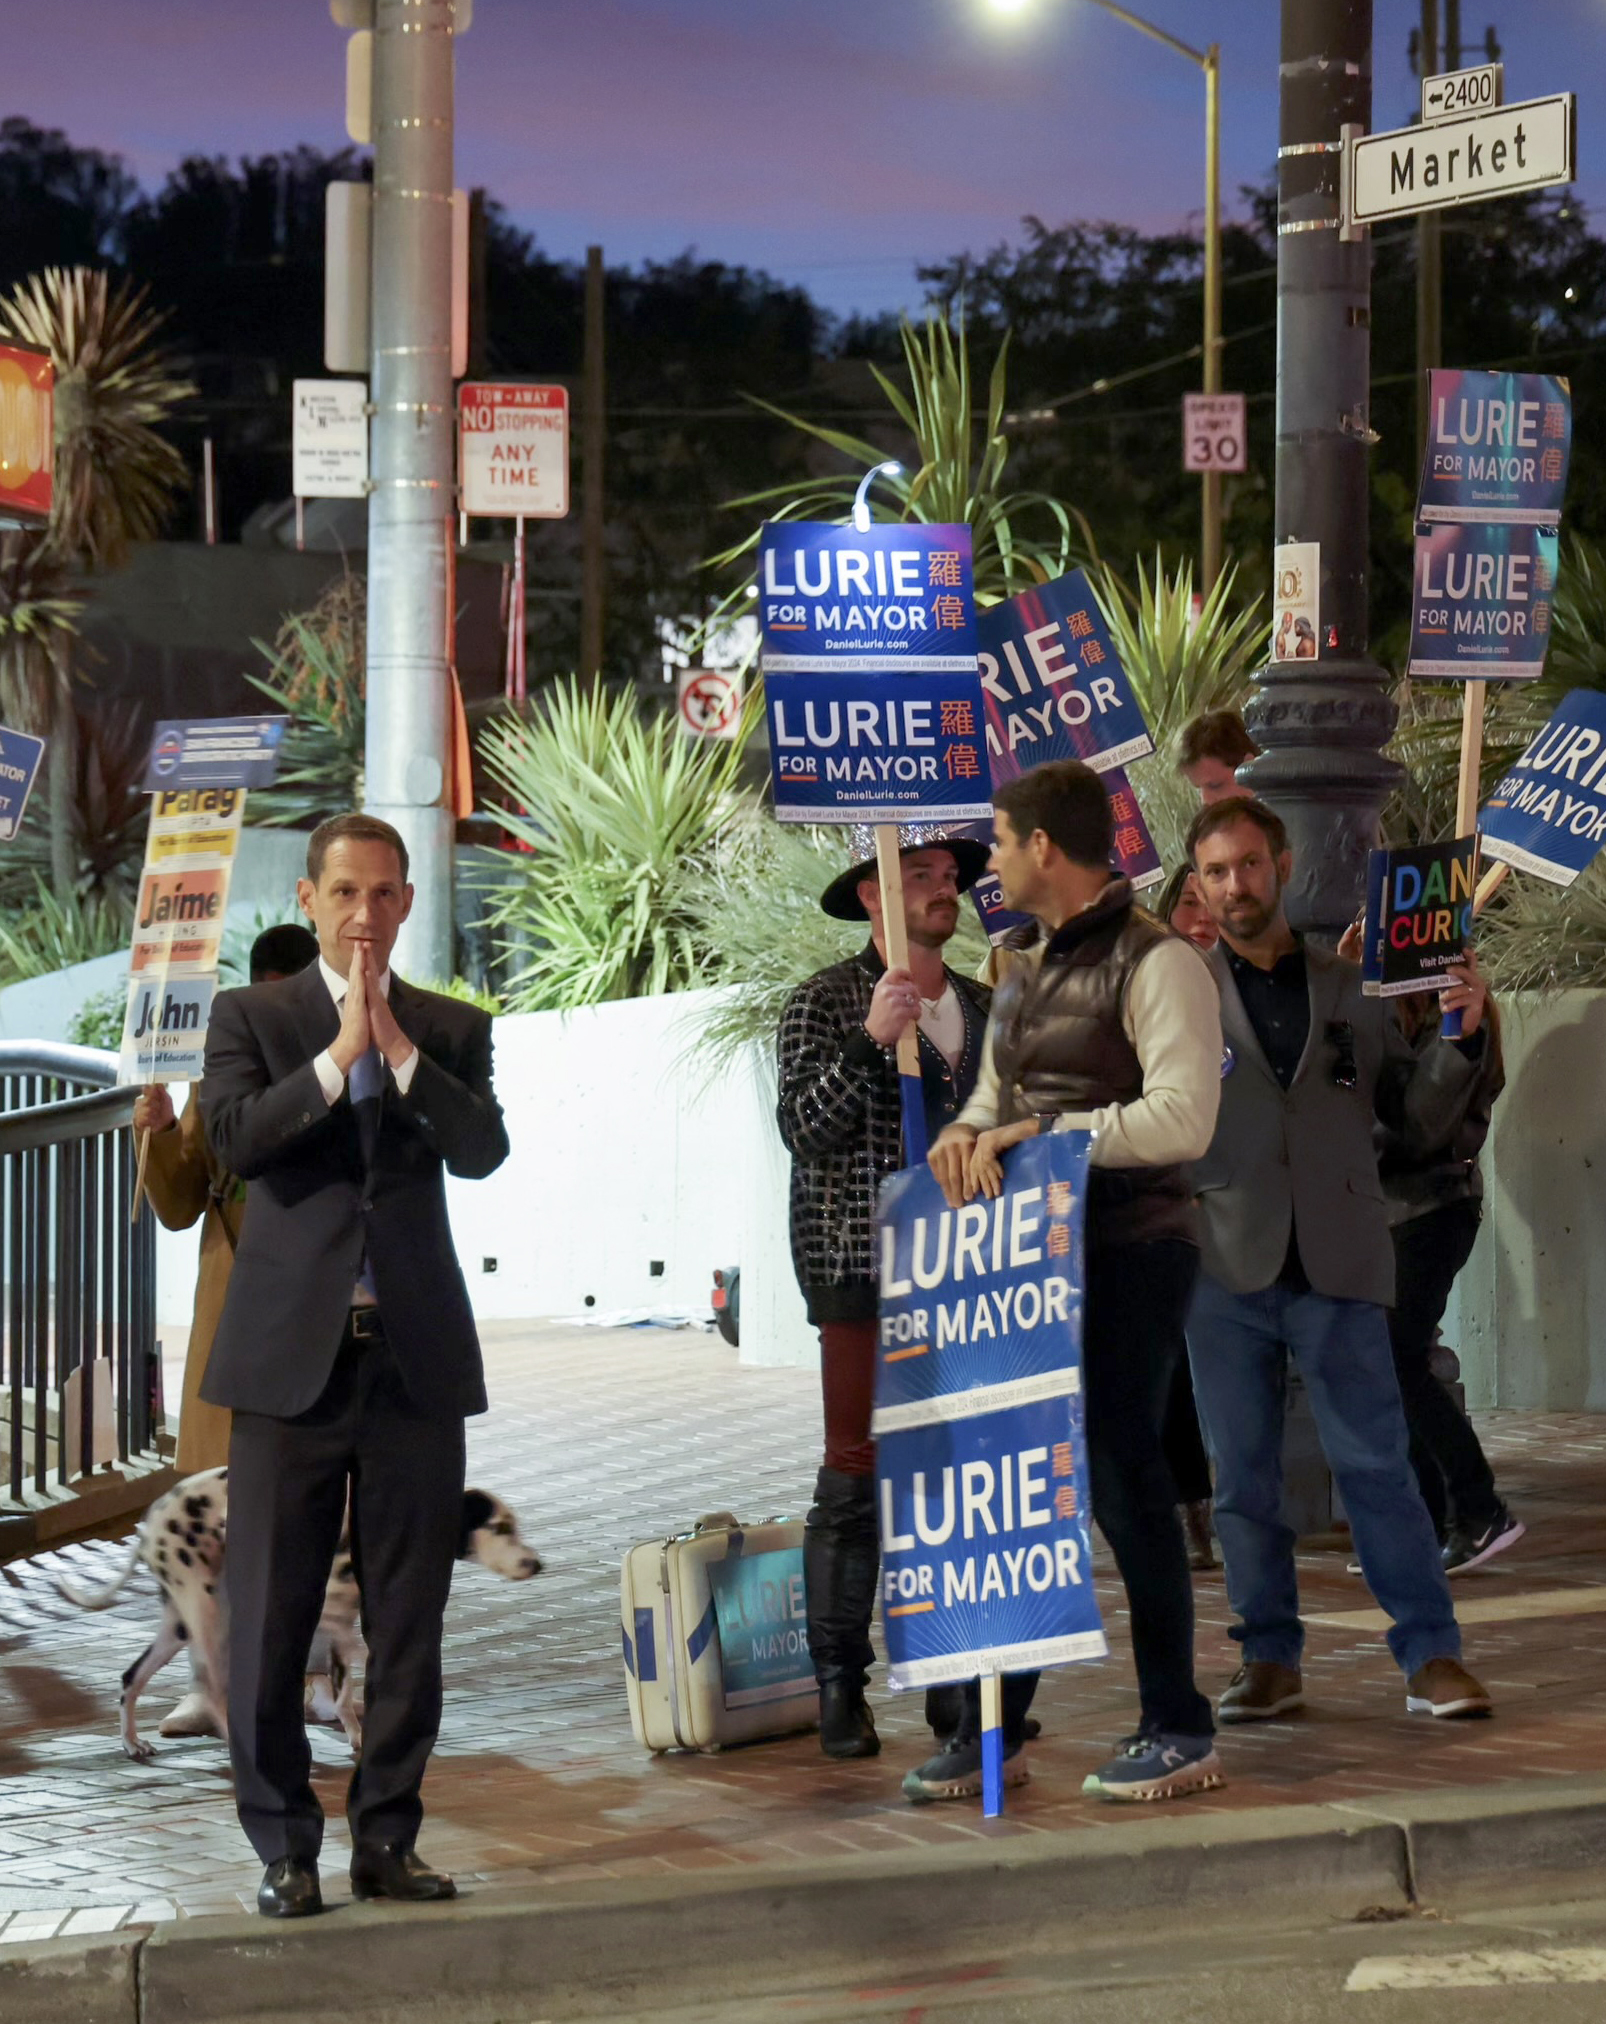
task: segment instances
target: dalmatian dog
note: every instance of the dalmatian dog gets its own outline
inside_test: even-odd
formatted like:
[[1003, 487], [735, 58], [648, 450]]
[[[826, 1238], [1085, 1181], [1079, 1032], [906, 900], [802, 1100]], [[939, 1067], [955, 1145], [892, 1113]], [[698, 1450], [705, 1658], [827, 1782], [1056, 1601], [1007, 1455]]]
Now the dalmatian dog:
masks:
[[[109, 1607], [142, 1563], [155, 1575], [162, 1597], [162, 1621], [154, 1639], [123, 1676], [120, 1709], [121, 1746], [131, 1759], [149, 1759], [155, 1749], [138, 1735], [135, 1712], [138, 1699], [149, 1682], [186, 1644], [191, 1650], [196, 1686], [219, 1736], [226, 1738], [226, 1670], [221, 1585], [227, 1524], [227, 1468], [219, 1468], [186, 1478], [152, 1504], [139, 1526], [126, 1563], [104, 1588], [88, 1591], [61, 1574], [55, 1583], [66, 1599], [87, 1610]], [[313, 1650], [327, 1653], [327, 1674], [309, 1682], [309, 1710], [316, 1719], [338, 1720], [356, 1752], [361, 1748], [361, 1726], [355, 1675], [366, 1654], [359, 1627], [360, 1597], [351, 1544], [349, 1510], [327, 1583]], [[540, 1557], [522, 1538], [510, 1507], [490, 1493], [465, 1489], [458, 1558], [476, 1562], [509, 1580], [523, 1581], [542, 1571]]]

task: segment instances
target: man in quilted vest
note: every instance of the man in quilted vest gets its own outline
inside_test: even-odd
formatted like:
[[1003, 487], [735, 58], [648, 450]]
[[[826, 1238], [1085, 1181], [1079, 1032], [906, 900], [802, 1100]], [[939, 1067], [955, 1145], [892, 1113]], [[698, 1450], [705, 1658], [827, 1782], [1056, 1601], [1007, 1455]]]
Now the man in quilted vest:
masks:
[[[1222, 1784], [1210, 1706], [1194, 1685], [1192, 1597], [1187, 1555], [1161, 1428], [1199, 1258], [1187, 1163], [1207, 1149], [1215, 1126], [1222, 1040], [1216, 987], [1198, 950], [1135, 905], [1131, 883], [1112, 872], [1113, 814], [1100, 776], [1075, 760], [1045, 764], [995, 790], [994, 869], [1007, 905], [1036, 919], [994, 997], [978, 1084], [969, 1105], [934, 1145], [930, 1162], [952, 1206], [1001, 1188], [1001, 1156], [1027, 1136], [1062, 1128], [1094, 1131], [1087, 1205], [1083, 1364], [1091, 1503], [1127, 1589], [1141, 1708], [1140, 1727], [1083, 1788], [1107, 1800], [1158, 1800]], [[967, 1797], [980, 1791], [979, 1691], [968, 1689], [966, 1718], [953, 1742], [903, 1781], [912, 1801]], [[1038, 1676], [1020, 1673], [1004, 1680], [1004, 1782], [1025, 1782], [1026, 1713]]]

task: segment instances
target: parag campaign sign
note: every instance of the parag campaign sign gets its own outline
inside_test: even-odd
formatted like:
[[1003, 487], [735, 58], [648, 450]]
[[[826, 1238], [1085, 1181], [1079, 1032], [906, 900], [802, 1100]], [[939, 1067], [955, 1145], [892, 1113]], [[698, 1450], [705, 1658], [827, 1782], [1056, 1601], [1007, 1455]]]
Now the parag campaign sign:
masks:
[[1424, 521], [1523, 523], [1554, 528], [1560, 521], [1567, 478], [1571, 432], [1570, 388], [1566, 379], [1545, 375], [1454, 370], [1430, 371], [1430, 415], [1418, 515]]
[[896, 523], [861, 529], [818, 523], [766, 524], [761, 539], [761, 619], [763, 666], [775, 812], [781, 822], [874, 823], [929, 819], [952, 823], [988, 815], [990, 795], [976, 663], [970, 527]]
[[1550, 631], [1558, 557], [1557, 530], [1525, 525], [1440, 523], [1417, 532], [1409, 673], [1413, 678], [1534, 679], [1542, 672]]
[[1478, 820], [1484, 855], [1559, 885], [1571, 885], [1606, 843], [1606, 695], [1590, 690], [1572, 690], [1514, 765], [1500, 778]]
[[977, 636], [992, 777], [995, 785], [1051, 760], [1075, 758], [1103, 772], [1152, 753], [1155, 745], [1085, 574], [1078, 569], [1050, 583], [1026, 591], [977, 615]]
[[1089, 1134], [1068, 1131], [1026, 1141], [1006, 1156], [1003, 1194], [950, 1210], [927, 1166], [905, 1170], [885, 1183], [880, 1198], [881, 1251], [875, 1412], [885, 1634], [892, 1685], [907, 1689], [1103, 1656], [1107, 1649], [1092, 1585], [1081, 1350], [1084, 1287], [1082, 1234]]

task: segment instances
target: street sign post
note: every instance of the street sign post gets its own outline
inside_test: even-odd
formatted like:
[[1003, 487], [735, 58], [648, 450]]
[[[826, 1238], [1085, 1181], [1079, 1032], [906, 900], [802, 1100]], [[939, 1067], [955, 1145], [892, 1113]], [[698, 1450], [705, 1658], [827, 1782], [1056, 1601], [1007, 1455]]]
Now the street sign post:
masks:
[[1571, 181], [1575, 177], [1576, 111], [1574, 94], [1564, 93], [1369, 136], [1350, 133], [1344, 141], [1343, 204], [1345, 227], [1349, 228]]
[[1184, 470], [1192, 473], [1213, 472], [1242, 473], [1247, 470], [1247, 436], [1246, 397], [1242, 394], [1189, 394], [1183, 397]]
[[1501, 106], [1503, 102], [1503, 63], [1491, 63], [1462, 70], [1423, 77], [1421, 81], [1421, 118], [1424, 123], [1433, 123]]

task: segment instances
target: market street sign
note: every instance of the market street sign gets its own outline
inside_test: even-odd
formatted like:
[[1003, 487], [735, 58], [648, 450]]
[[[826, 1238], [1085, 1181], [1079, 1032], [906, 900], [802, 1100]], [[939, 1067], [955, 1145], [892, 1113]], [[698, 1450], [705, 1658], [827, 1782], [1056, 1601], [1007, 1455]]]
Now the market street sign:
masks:
[[1424, 77], [1421, 81], [1421, 116], [1424, 123], [1435, 123], [1499, 106], [1503, 103], [1503, 63], [1490, 64]]
[[1564, 93], [1424, 125], [1346, 139], [1343, 183], [1345, 224], [1350, 227], [1571, 181], [1575, 175], [1576, 115], [1574, 94]]

